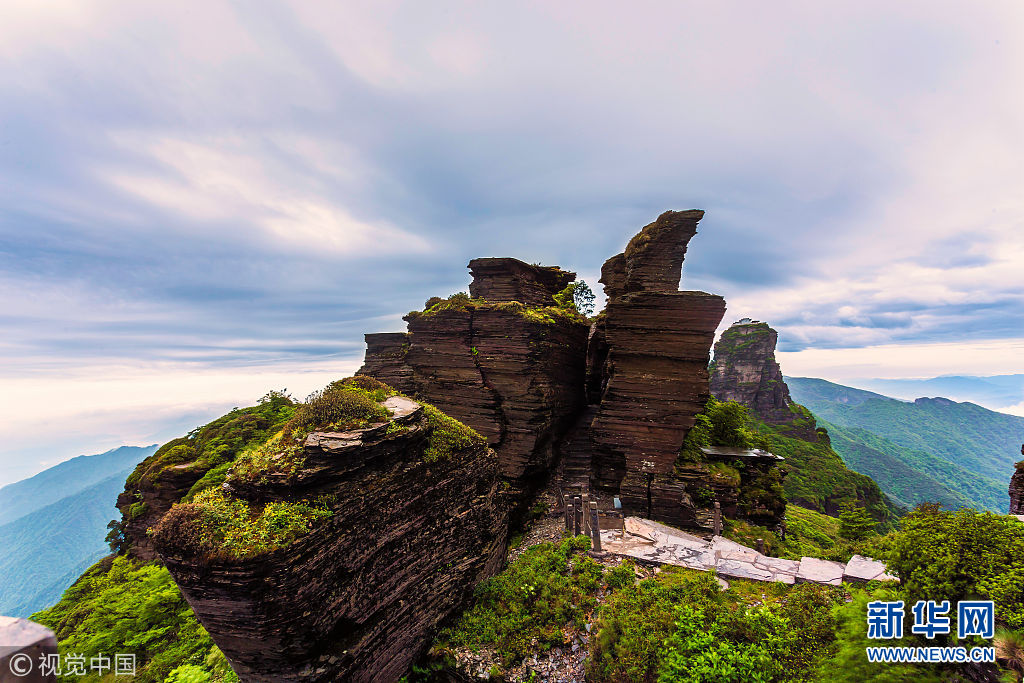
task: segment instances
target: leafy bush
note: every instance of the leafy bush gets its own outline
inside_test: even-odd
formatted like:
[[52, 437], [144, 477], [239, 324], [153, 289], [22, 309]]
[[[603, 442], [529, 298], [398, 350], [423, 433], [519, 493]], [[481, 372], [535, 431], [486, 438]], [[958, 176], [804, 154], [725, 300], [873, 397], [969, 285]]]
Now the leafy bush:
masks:
[[313, 392], [304, 403], [297, 406], [292, 417], [283, 426], [279, 432], [257, 443], [250, 444], [229, 467], [228, 477], [250, 482], [265, 480], [271, 473], [294, 474], [304, 465], [302, 441], [312, 431], [342, 431], [362, 428], [391, 420], [391, 414], [379, 403], [397, 393], [386, 385], [370, 377], [358, 375], [333, 382], [323, 389]]
[[770, 448], [770, 440], [766, 435], [748, 427], [748, 412], [746, 407], [734, 401], [720, 401], [712, 397], [708, 401], [703, 412], [697, 415], [695, 424], [686, 435], [680, 454], [680, 461], [685, 462], [703, 462], [706, 458], [700, 449], [712, 446], [722, 446], [742, 448]]
[[589, 539], [583, 536], [566, 539], [556, 544], [544, 543], [530, 547], [501, 573], [476, 587], [473, 606], [465, 612], [455, 625], [441, 633], [437, 643], [441, 648], [463, 646], [479, 649], [485, 647], [495, 648], [507, 666], [537, 651], [543, 652], [566, 641], [564, 629], [570, 625], [583, 629], [587, 614], [596, 607], [595, 595], [601, 586], [603, 567], [579, 552], [589, 548]]
[[937, 504], [919, 506], [902, 520], [900, 530], [891, 536], [889, 553], [886, 558], [888, 570], [898, 575], [911, 602], [922, 599], [958, 601], [980, 597], [995, 601], [997, 619], [1016, 629], [1024, 628], [1024, 524], [1013, 517], [982, 513], [967, 509], [951, 512], [941, 510]]
[[675, 606], [682, 603], [697, 606], [720, 602], [719, 587], [711, 574], [692, 572], [667, 566], [656, 578], [644, 580], [614, 593], [602, 607], [590, 641], [590, 659], [588, 665], [588, 679], [597, 682], [655, 682], [664, 654], [664, 642], [672, 634], [676, 618]]
[[722, 593], [712, 574], [665, 568], [658, 576], [619, 590], [602, 607], [591, 646], [588, 681], [603, 682], [694, 681], [808, 681], [818, 661], [833, 650], [835, 621], [831, 611], [846, 598], [843, 589], [807, 584], [792, 587], [734, 580], [732, 590]]
[[[667, 652], [660, 670], [659, 683], [706, 682], [764, 683], [781, 679], [785, 670], [780, 655], [792, 646], [793, 637], [788, 622], [776, 612], [765, 607], [759, 607], [725, 619], [721, 611], [702, 606], [680, 605], [675, 608], [675, 630], [665, 643]], [[731, 631], [740, 626], [744, 632], [741, 638]]]
[[369, 389], [365, 388], [368, 377], [360, 377], [333, 382], [323, 389], [313, 392], [297, 410], [291, 420], [285, 425], [284, 432], [289, 442], [298, 442], [311, 431], [342, 431], [367, 427], [372, 423], [387, 422], [390, 418], [390, 413], [379, 402], [387, 398], [386, 385]]
[[[55, 631], [61, 654], [84, 654], [88, 660], [103, 653], [110, 657], [113, 653], [136, 654], [136, 667], [136, 683], [162, 683], [175, 668], [186, 667], [192, 677], [179, 680], [238, 681], [180, 593], [167, 570], [155, 563], [141, 564], [123, 557], [104, 559], [89, 569], [68, 589], [56, 605], [33, 615], [32, 619]], [[99, 675], [91, 674], [84, 677], [66, 676], [61, 680], [100, 681]], [[209, 678], [194, 678], [207, 671]]]
[[192, 503], [176, 504], [161, 520], [154, 530], [154, 539], [158, 546], [170, 547], [193, 556], [206, 556], [227, 559], [246, 559], [282, 548], [309, 532], [316, 523], [333, 515], [324, 499], [312, 503], [271, 501], [258, 511], [251, 508], [248, 502], [230, 497], [219, 490], [208, 490], [197, 495]]
[[605, 578], [607, 586], [611, 589], [615, 590], [635, 585], [636, 580], [635, 565], [631, 560], [627, 560], [613, 569], [609, 570]]

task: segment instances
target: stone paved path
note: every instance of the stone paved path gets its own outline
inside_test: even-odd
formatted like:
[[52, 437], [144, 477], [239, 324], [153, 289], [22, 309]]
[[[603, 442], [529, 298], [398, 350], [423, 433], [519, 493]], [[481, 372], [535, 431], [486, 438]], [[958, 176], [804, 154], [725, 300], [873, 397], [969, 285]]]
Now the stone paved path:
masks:
[[799, 561], [768, 557], [752, 549], [722, 537], [715, 537], [710, 541], [653, 521], [629, 516], [625, 521], [625, 530], [601, 530], [602, 550], [655, 563], [680, 566], [703, 571], [715, 570], [719, 576], [786, 583], [811, 582], [838, 586], [844, 581], [898, 581], [897, 577], [887, 574], [885, 564], [855, 554], [847, 564], [805, 557]]

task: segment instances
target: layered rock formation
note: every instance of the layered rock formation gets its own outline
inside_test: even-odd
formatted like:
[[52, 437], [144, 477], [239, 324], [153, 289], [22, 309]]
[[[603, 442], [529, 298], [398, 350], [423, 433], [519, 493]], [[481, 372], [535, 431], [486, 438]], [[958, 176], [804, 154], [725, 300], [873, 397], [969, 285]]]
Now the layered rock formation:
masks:
[[[371, 376], [432, 404], [482, 433], [497, 452], [503, 475], [517, 484], [549, 472], [557, 457], [557, 444], [582, 407], [588, 327], [583, 318], [555, 310], [553, 295], [575, 278], [575, 274], [552, 268], [527, 265], [515, 259], [476, 259], [469, 264], [475, 277], [469, 291], [482, 298], [437, 300], [425, 311], [407, 315], [408, 333], [366, 335], [368, 352], [359, 374]], [[525, 301], [508, 297], [521, 296]]]
[[696, 520], [696, 507], [684, 484], [673, 472], [683, 441], [709, 397], [707, 366], [715, 331], [726, 309], [723, 298], [703, 292], [679, 292], [678, 287], [683, 257], [703, 211], [665, 212], [633, 238], [624, 252], [609, 259], [601, 270], [608, 300], [602, 333], [608, 350], [602, 373], [600, 407], [591, 427], [596, 484], [609, 489], [617, 488], [625, 508], [651, 518], [678, 524], [693, 524]]
[[237, 557], [209, 545], [208, 517], [197, 505], [178, 505], [161, 522], [153, 536], [161, 556], [191, 606], [244, 682], [318, 681], [389, 682], [397, 680], [426, 647], [441, 621], [461, 607], [476, 583], [499, 570], [507, 546], [508, 508], [495, 455], [481, 440], [430, 463], [425, 455], [432, 429], [420, 404], [398, 396], [383, 403], [393, 413], [392, 421], [346, 432], [314, 432], [305, 437], [302, 469], [286, 477], [264, 477], [246, 486], [231, 486], [254, 507], [269, 501], [329, 500], [331, 516], [317, 523], [306, 535], [275, 551]]
[[775, 355], [778, 333], [766, 323], [744, 319], [735, 323], [723, 333], [714, 348], [714, 361], [710, 381], [711, 394], [720, 400], [737, 402], [747, 406], [766, 422], [776, 424], [792, 421], [794, 414], [790, 407], [793, 403]]
[[677, 464], [684, 438], [709, 398], [707, 367], [715, 331], [725, 311], [725, 300], [713, 294], [678, 290], [684, 256], [703, 211], [666, 212], [631, 239], [624, 251], [604, 263], [601, 280], [608, 298], [606, 311], [587, 329], [577, 317], [553, 315], [554, 296], [576, 277], [558, 268], [529, 265], [514, 259], [477, 259], [468, 264], [473, 275], [472, 298], [430, 299], [424, 312], [407, 315], [408, 333], [367, 335], [366, 361], [361, 371], [439, 407], [477, 429], [498, 452], [503, 474], [515, 484], [547, 472], [559, 457], [563, 484], [573, 488], [597, 487], [618, 494], [627, 511], [677, 524], [697, 524], [710, 506], [703, 492], [714, 490], [728, 511], [774, 520], [777, 515], [773, 505], [761, 505], [740, 492], [763, 486], [761, 479], [723, 485], [710, 480], [707, 467]]
[[268, 395], [259, 405], [234, 411], [184, 436], [168, 442], [137, 466], [126, 482], [124, 492], [118, 496], [117, 505], [122, 515], [120, 530], [124, 537], [120, 547], [136, 559], [147, 561], [157, 558], [149, 531], [179, 501], [198, 488], [216, 486], [222, 481], [227, 468], [240, 450], [253, 440], [261, 440], [278, 430], [291, 414], [292, 402], [284, 395]]
[[503, 302], [518, 301], [529, 307], [540, 307], [552, 305], [553, 297], [575, 279], [575, 273], [564, 271], [557, 267], [546, 267], [528, 264], [513, 258], [479, 258], [470, 261], [469, 266], [473, 280], [469, 287], [471, 297], [491, 302]]
[[806, 409], [793, 401], [779, 365], [775, 357], [778, 333], [766, 323], [746, 318], [735, 323], [723, 333], [714, 348], [714, 361], [711, 368], [710, 386], [712, 395], [720, 400], [737, 402], [748, 407], [756, 417], [769, 424], [784, 426], [787, 435], [813, 442], [828, 438], [826, 433], [817, 429], [816, 421]]
[[148, 530], [156, 525], [175, 503], [179, 501], [202, 476], [203, 472], [192, 471], [180, 465], [174, 465], [160, 471], [158, 476], [142, 479], [136, 486], [130, 486], [117, 497], [117, 507], [122, 514], [123, 524], [123, 533], [129, 553], [138, 560], [147, 561], [155, 559], [157, 555]]
[[[1024, 461], [1019, 461], [1015, 467], [1015, 472], [1010, 481], [1009, 490], [1010, 503], [1009, 508], [1009, 514], [1016, 515], [1024, 515]], [[1024, 445], [1022, 445], [1021, 454], [1024, 455]]]
[[[555, 296], [576, 278], [574, 273], [511, 259], [477, 259], [468, 264], [474, 278], [469, 293], [428, 300], [424, 310], [406, 315], [407, 332], [366, 335], [366, 358], [357, 378], [330, 385], [338, 391], [381, 392], [377, 379], [403, 393], [380, 403], [394, 416], [387, 422], [341, 432], [313, 431], [300, 442], [288, 441], [319, 398], [296, 408], [285, 396], [224, 418], [239, 432], [225, 432], [218, 421], [163, 448], [133, 475], [122, 503], [126, 518], [142, 520], [126, 531], [138, 557], [160, 554], [194, 610], [244, 681], [389, 681], [397, 679], [428, 644], [429, 637], [481, 579], [496, 573], [503, 559], [513, 510], [527, 502], [560, 460], [563, 482], [616, 492], [627, 512], [680, 525], [706, 525], [714, 501], [727, 513], [770, 525], [779, 521], [780, 481], [772, 455], [737, 464], [747, 453], [682, 462], [682, 443], [709, 399], [708, 364], [714, 333], [726, 309], [721, 296], [678, 290], [684, 254], [703, 211], [666, 212], [639, 233], [601, 269], [608, 300], [606, 311], [593, 322], [557, 304]], [[239, 542], [211, 526], [242, 506], [245, 530], [277, 505], [308, 515], [313, 500], [330, 508], [327, 518], [314, 514], [308, 533], [238, 555]], [[446, 458], [433, 457], [436, 430], [453, 417], [477, 431], [476, 441]], [[160, 521], [151, 537], [139, 530]]]

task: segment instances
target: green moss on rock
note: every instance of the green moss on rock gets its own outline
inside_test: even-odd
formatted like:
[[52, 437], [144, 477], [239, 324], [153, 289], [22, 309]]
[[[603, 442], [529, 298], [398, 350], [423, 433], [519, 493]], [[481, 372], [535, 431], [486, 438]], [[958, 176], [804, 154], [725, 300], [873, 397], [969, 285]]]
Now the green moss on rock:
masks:
[[230, 496], [221, 490], [207, 490], [195, 496], [193, 502], [175, 505], [162, 519], [154, 530], [154, 538], [158, 544], [184, 551], [190, 555], [232, 560], [247, 559], [283, 548], [310, 531], [315, 524], [333, 515], [326, 499], [292, 502], [272, 501], [260, 507]]
[[[171, 468], [187, 469], [207, 474], [218, 467], [223, 474], [237, 456], [249, 445], [263, 442], [270, 435], [278, 431], [293, 415], [295, 408], [290, 398], [282, 394], [271, 392], [256, 406], [234, 410], [185, 436], [166, 443], [151, 456], [138, 465], [126, 481], [126, 488], [143, 487], [158, 487], [163, 475]], [[212, 479], [207, 479], [202, 486], [214, 485]]]

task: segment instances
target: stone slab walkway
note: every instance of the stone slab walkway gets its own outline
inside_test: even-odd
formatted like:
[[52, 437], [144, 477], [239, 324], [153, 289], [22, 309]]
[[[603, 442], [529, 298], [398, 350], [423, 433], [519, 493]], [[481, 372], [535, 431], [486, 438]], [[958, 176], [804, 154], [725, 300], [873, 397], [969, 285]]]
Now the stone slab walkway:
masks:
[[898, 581], [898, 578], [887, 573], [884, 563], [856, 555], [846, 564], [806, 557], [798, 561], [769, 557], [718, 535], [710, 541], [653, 521], [629, 516], [624, 523], [624, 530], [601, 530], [602, 550], [654, 563], [680, 566], [703, 571], [715, 570], [719, 576], [792, 584], [804, 581], [838, 586], [844, 581]]

